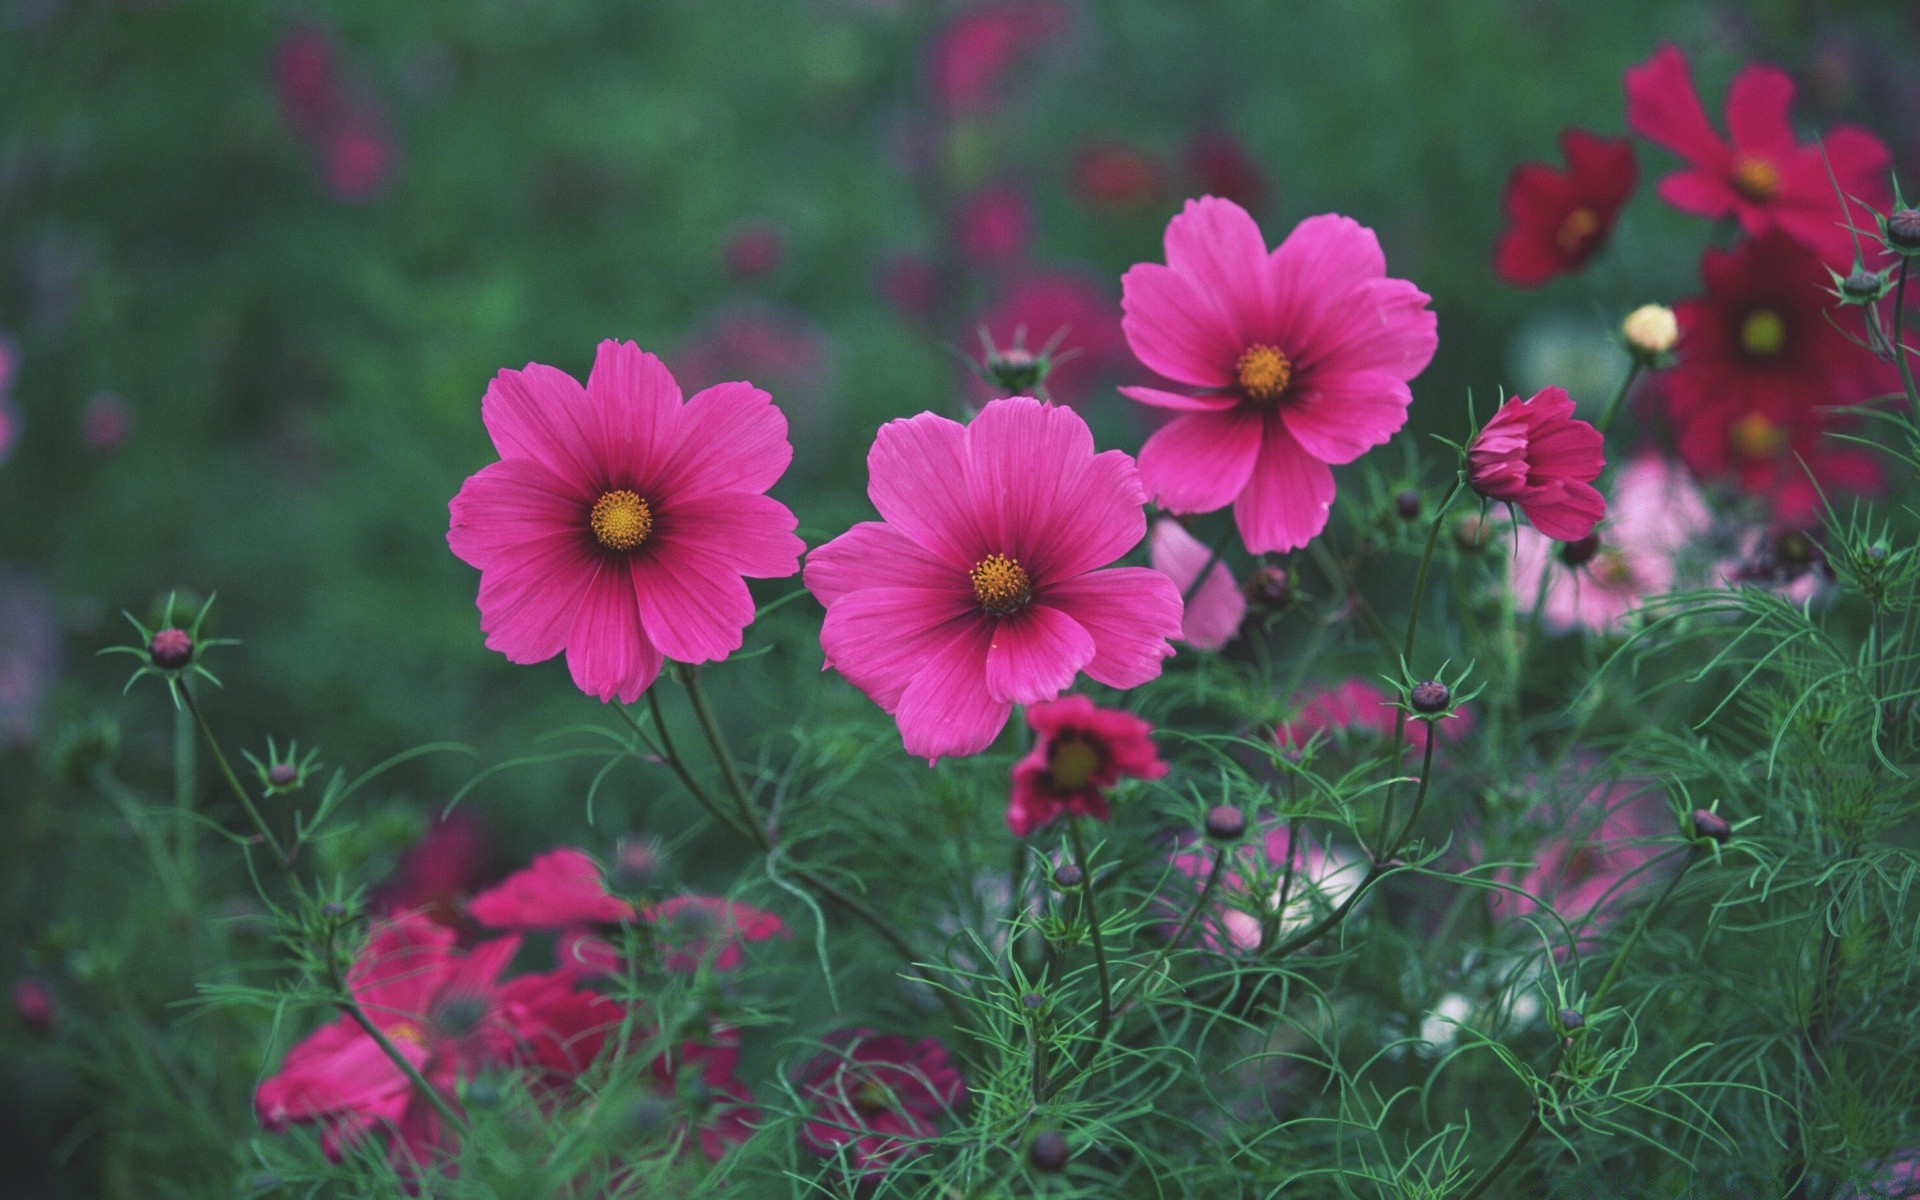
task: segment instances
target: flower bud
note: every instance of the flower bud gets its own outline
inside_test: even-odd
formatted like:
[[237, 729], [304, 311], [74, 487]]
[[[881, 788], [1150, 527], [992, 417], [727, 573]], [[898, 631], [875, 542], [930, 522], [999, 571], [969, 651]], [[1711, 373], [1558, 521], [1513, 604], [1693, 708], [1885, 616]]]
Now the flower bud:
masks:
[[1630, 313], [1622, 323], [1622, 334], [1630, 350], [1638, 356], [1648, 359], [1657, 358], [1669, 353], [1674, 349], [1679, 333], [1676, 316], [1672, 309], [1660, 304], [1646, 304]]
[[1268, 611], [1277, 611], [1286, 607], [1292, 599], [1291, 579], [1283, 567], [1269, 566], [1260, 568], [1251, 575], [1243, 586], [1243, 590], [1250, 604], [1255, 608]]
[[16, 1016], [33, 1032], [43, 1035], [51, 1034], [58, 1026], [60, 1017], [59, 1007], [51, 989], [44, 980], [29, 975], [16, 981], [12, 989], [12, 1002]]
[[466, 1086], [463, 1099], [470, 1106], [478, 1108], [492, 1108], [498, 1106], [504, 1097], [503, 1091], [497, 1079], [486, 1076], [474, 1079]]
[[986, 376], [994, 386], [1009, 395], [1030, 395], [1044, 380], [1052, 364], [1048, 358], [1016, 345], [1003, 349], [988, 349], [983, 366]]
[[1022, 1005], [1029, 1010], [1037, 1011], [1046, 1004], [1046, 998], [1043, 994], [1036, 992], [1029, 992], [1022, 995], [1021, 1000]]
[[1470, 515], [1458, 522], [1453, 529], [1453, 537], [1457, 546], [1463, 551], [1470, 553], [1477, 553], [1485, 549], [1492, 542], [1495, 530], [1494, 523], [1478, 515]]
[[285, 762], [273, 764], [269, 767], [267, 774], [269, 784], [277, 788], [291, 788], [299, 782], [300, 774], [296, 765]]
[[653, 891], [664, 882], [664, 854], [658, 841], [649, 838], [622, 841], [617, 850], [615, 862], [609, 871], [607, 882], [610, 890], [619, 895], [632, 895]]
[[1879, 299], [1887, 293], [1889, 280], [1882, 274], [1858, 268], [1840, 279], [1839, 290], [1843, 299], [1859, 303], [1863, 303]]
[[458, 1037], [474, 1031], [482, 1023], [487, 1013], [487, 1002], [483, 997], [471, 994], [455, 994], [444, 999], [434, 1006], [432, 1020], [437, 1029], [450, 1036]]
[[1731, 830], [1729, 823], [1720, 815], [1704, 809], [1695, 809], [1690, 816], [1693, 838], [1700, 840], [1710, 840], [1724, 845], [1730, 838]]
[[170, 627], [160, 629], [151, 638], [148, 648], [149, 659], [154, 667], [164, 671], [178, 671], [191, 664], [194, 648], [193, 640], [185, 630]]
[[1406, 489], [1397, 493], [1394, 499], [1395, 509], [1400, 519], [1411, 522], [1420, 516], [1422, 509], [1422, 498], [1420, 492], [1414, 489]]
[[1207, 838], [1224, 843], [1236, 841], [1245, 834], [1246, 818], [1238, 808], [1230, 805], [1218, 805], [1209, 809], [1204, 820], [1204, 828]]
[[326, 917], [337, 919], [345, 916], [347, 911], [345, 906], [337, 902], [330, 901], [323, 904], [320, 909], [321, 914]]
[[1567, 567], [1579, 567], [1591, 561], [1596, 555], [1600, 546], [1600, 539], [1598, 533], [1591, 533], [1586, 536], [1571, 542], [1562, 543], [1559, 552], [1560, 559]]
[[1079, 887], [1085, 879], [1080, 867], [1072, 863], [1063, 863], [1052, 872], [1052, 881], [1057, 888], [1064, 890]]
[[1886, 219], [1887, 240], [1895, 248], [1904, 251], [1920, 250], [1920, 210], [1909, 208], [1895, 209]]
[[1557, 1018], [1562, 1030], [1569, 1034], [1576, 1033], [1584, 1029], [1585, 1023], [1584, 1016], [1576, 1010], [1564, 1008], [1557, 1012]]
[[1049, 1174], [1057, 1174], [1064, 1170], [1070, 1158], [1070, 1149], [1064, 1136], [1056, 1130], [1044, 1130], [1034, 1135], [1029, 1150], [1030, 1161], [1035, 1170]]
[[1446, 710], [1451, 702], [1451, 692], [1447, 685], [1439, 681], [1430, 680], [1417, 684], [1412, 688], [1410, 697], [1412, 707], [1420, 714], [1432, 715]]

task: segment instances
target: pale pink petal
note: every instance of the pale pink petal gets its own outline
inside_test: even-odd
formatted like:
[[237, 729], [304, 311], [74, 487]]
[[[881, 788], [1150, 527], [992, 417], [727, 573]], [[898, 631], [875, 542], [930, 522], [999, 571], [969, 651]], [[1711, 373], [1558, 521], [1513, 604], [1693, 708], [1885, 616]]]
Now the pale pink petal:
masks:
[[1171, 380], [1201, 388], [1224, 388], [1236, 383], [1236, 363], [1245, 346], [1208, 298], [1190, 281], [1163, 264], [1144, 263], [1133, 266], [1122, 276], [1122, 330], [1136, 358], [1149, 369]]
[[1241, 402], [1239, 396], [1228, 394], [1207, 394], [1189, 395], [1146, 386], [1124, 386], [1117, 389], [1122, 395], [1137, 402], [1154, 407], [1178, 411], [1195, 412], [1218, 411], [1235, 407]]
[[603, 559], [583, 598], [569, 634], [566, 659], [574, 682], [581, 690], [606, 702], [617, 697], [622, 703], [632, 703], [655, 680], [663, 664], [660, 650], [649, 640], [643, 629], [634, 594], [634, 574], [623, 560]]
[[[1224, 563], [1215, 561], [1208, 567], [1212, 552], [1176, 521], [1162, 518], [1154, 524], [1149, 540], [1149, 560], [1152, 567], [1170, 577], [1183, 597], [1192, 592], [1185, 605], [1181, 640], [1201, 650], [1220, 650], [1237, 632], [1247, 611], [1247, 602]], [[1193, 587], [1204, 567], [1208, 576], [1196, 591]]]
[[888, 586], [940, 590], [966, 587], [965, 572], [931, 554], [883, 522], [861, 522], [833, 540], [807, 552], [803, 582], [823, 606], [831, 606], [842, 596], [865, 587]]
[[[885, 711], [895, 713], [903, 692], [916, 674], [965, 627], [987, 622], [963, 577], [958, 585], [936, 590], [917, 587], [870, 587], [842, 595], [829, 607], [820, 634], [827, 665], [839, 672]], [[985, 648], [981, 652], [983, 679]]]
[[1289, 354], [1311, 343], [1310, 335], [1331, 301], [1352, 292], [1364, 282], [1384, 277], [1385, 259], [1374, 231], [1343, 215], [1323, 214], [1302, 220], [1269, 257], [1267, 269], [1274, 295], [1270, 332]]
[[968, 483], [968, 449], [966, 428], [929, 412], [914, 417], [890, 421], [879, 429], [867, 460], [870, 474], [869, 497], [886, 522], [934, 555], [965, 570], [991, 552], [984, 529], [976, 516]]
[[767, 393], [745, 382], [721, 383], [695, 394], [680, 412], [679, 442], [665, 458], [653, 480], [640, 488], [642, 493], [683, 500], [723, 491], [766, 492], [784, 472], [793, 457], [786, 418]]
[[663, 655], [680, 663], [698, 663], [723, 659], [743, 645], [744, 630], [756, 615], [752, 596], [741, 576], [718, 552], [689, 542], [663, 542], [653, 556], [635, 559], [632, 575], [640, 622], [646, 637]]
[[968, 756], [986, 749], [1002, 730], [1011, 712], [1011, 704], [991, 697], [985, 680], [992, 628], [989, 622], [968, 622], [943, 646], [939, 647], [902, 694], [896, 715], [906, 752], [929, 759], [930, 764], [941, 756]]
[[663, 502], [656, 510], [655, 552], [664, 557], [677, 553], [682, 544], [725, 564], [730, 571], [753, 578], [784, 578], [797, 572], [804, 543], [792, 533], [798, 521], [786, 505], [756, 492], [719, 492], [684, 500], [676, 496]]
[[1026, 705], [1052, 699], [1068, 687], [1095, 654], [1093, 635], [1068, 615], [1043, 603], [1032, 603], [1016, 613], [995, 622], [986, 663], [987, 693], [995, 699]]
[[1036, 585], [1109, 563], [1137, 544], [1145, 534], [1144, 495], [1132, 459], [1117, 450], [1094, 455], [1092, 435], [1084, 420], [1071, 409], [1042, 404], [1029, 398], [1011, 398], [990, 404], [968, 427], [968, 484], [991, 549], [1020, 561]]
[[680, 440], [682, 391], [666, 367], [657, 356], [640, 350], [633, 342], [601, 341], [585, 392], [597, 422], [589, 431], [597, 457], [608, 473], [604, 481], [627, 489], [651, 484], [662, 460]]
[[1329, 465], [1304, 451], [1277, 415], [1267, 422], [1259, 461], [1246, 488], [1235, 504], [1235, 516], [1244, 544], [1251, 553], [1285, 552], [1303, 547], [1325, 528], [1334, 494], [1334, 482]]
[[1336, 464], [1350, 462], [1373, 447], [1384, 444], [1404, 426], [1411, 397], [1407, 384], [1390, 372], [1361, 372], [1348, 374], [1315, 375], [1307, 385], [1281, 405], [1278, 412], [1287, 429], [1306, 452], [1324, 462]]
[[1139, 686], [1160, 675], [1163, 660], [1174, 653], [1169, 641], [1180, 636], [1182, 621], [1181, 592], [1165, 574], [1145, 567], [1121, 567], [1095, 571], [1050, 585], [1045, 602], [1069, 615], [1094, 637], [1095, 653], [1084, 669], [1089, 676], [1107, 686], [1123, 689]]
[[1184, 513], [1213, 511], [1232, 502], [1248, 484], [1258, 458], [1263, 421], [1260, 411], [1247, 404], [1226, 412], [1189, 414], [1175, 419], [1149, 437], [1142, 448], [1139, 465], [1142, 480], [1158, 502], [1171, 511]]
[[489, 385], [482, 401], [482, 419], [501, 458], [531, 458], [565, 481], [596, 490], [605, 482], [605, 466], [594, 452], [598, 420], [580, 383], [564, 372], [547, 365], [529, 363], [522, 371], [502, 370]]
[[1255, 222], [1245, 210], [1231, 201], [1209, 196], [1187, 201], [1182, 212], [1170, 220], [1164, 239], [1166, 265], [1194, 283], [1196, 291], [1213, 305], [1218, 319], [1241, 349], [1259, 340], [1270, 324], [1270, 299], [1267, 266], [1267, 247]]

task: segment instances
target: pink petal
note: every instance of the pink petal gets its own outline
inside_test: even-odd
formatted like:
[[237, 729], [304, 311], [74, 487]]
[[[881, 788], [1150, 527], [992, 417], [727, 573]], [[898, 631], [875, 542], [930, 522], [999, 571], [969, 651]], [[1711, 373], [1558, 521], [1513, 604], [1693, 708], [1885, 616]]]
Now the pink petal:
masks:
[[1268, 271], [1273, 292], [1272, 332], [1285, 350], [1311, 345], [1310, 334], [1331, 301], [1355, 291], [1363, 282], [1385, 277], [1385, 258], [1373, 231], [1344, 215], [1324, 214], [1304, 219], [1269, 257]]
[[634, 595], [634, 573], [624, 561], [603, 558], [583, 598], [567, 639], [567, 663], [574, 682], [581, 690], [606, 702], [616, 697], [623, 703], [632, 703], [654, 680], [663, 666], [661, 652], [645, 634]]
[[[309, 1121], [329, 1115], [373, 1109], [409, 1089], [406, 1078], [378, 1046], [352, 1019], [344, 1016], [309, 1035], [289, 1051], [280, 1071], [260, 1085], [255, 1096], [255, 1109], [263, 1125], [277, 1131], [290, 1122]], [[395, 1044], [416, 1067], [426, 1057], [424, 1048], [403, 1040]]]
[[583, 851], [565, 846], [535, 857], [529, 865], [478, 895], [467, 906], [468, 913], [481, 924], [494, 929], [549, 930], [585, 923], [613, 923], [632, 919], [633, 906], [608, 893], [599, 866]]
[[1093, 636], [1096, 653], [1083, 669], [1090, 677], [1107, 686], [1123, 689], [1139, 686], [1161, 674], [1162, 661], [1174, 653], [1168, 641], [1181, 635], [1182, 607], [1179, 588], [1165, 575], [1148, 567], [1124, 567], [1095, 571], [1049, 586], [1046, 602], [1070, 616]]
[[937, 558], [883, 522], [861, 522], [829, 542], [807, 553], [803, 582], [823, 606], [832, 606], [840, 597], [864, 587], [897, 586], [917, 589], [948, 590], [964, 585], [964, 572]]
[[661, 504], [654, 539], [657, 554], [664, 558], [676, 556], [684, 545], [725, 564], [730, 571], [753, 578], [784, 578], [797, 572], [804, 543], [792, 533], [798, 521], [785, 505], [757, 492], [713, 492], [687, 501], [676, 497]]
[[986, 663], [987, 693], [994, 698], [1024, 705], [1052, 699], [1068, 687], [1095, 654], [1093, 635], [1064, 612], [1041, 603], [1035, 603], [995, 623]]
[[1268, 292], [1266, 244], [1256, 224], [1243, 208], [1231, 201], [1209, 196], [1187, 201], [1182, 212], [1169, 221], [1164, 240], [1167, 267], [1193, 281], [1196, 291], [1211, 303], [1221, 325], [1241, 348], [1258, 341], [1270, 323], [1271, 299]]
[[1378, 372], [1409, 381], [1428, 366], [1437, 347], [1437, 316], [1426, 307], [1430, 298], [1409, 282], [1397, 279], [1371, 279], [1325, 304], [1313, 329], [1311, 339], [1301, 345], [1298, 368], [1311, 382], [1324, 373]]
[[740, 575], [716, 552], [678, 540], [661, 545], [652, 559], [636, 560], [633, 571], [634, 592], [645, 637], [665, 656], [678, 662], [697, 663], [723, 659], [743, 645], [744, 629], [754, 619], [755, 607], [749, 590]]
[[1123, 395], [1140, 403], [1159, 408], [1190, 412], [1219, 411], [1237, 406], [1241, 402], [1237, 396], [1225, 394], [1209, 394], [1189, 395], [1146, 386], [1124, 386], [1116, 389]]
[[524, 664], [545, 661], [564, 650], [578, 610], [596, 573], [601, 569], [602, 557], [586, 547], [577, 533], [556, 534], [537, 542], [523, 544], [482, 572], [477, 601], [486, 646], [505, 655], [509, 661]]
[[[907, 686], [932, 658], [965, 628], [987, 623], [965, 582], [937, 590], [914, 587], [870, 587], [843, 595], [831, 604], [822, 627], [821, 642], [828, 663], [888, 713], [894, 713]], [[985, 648], [981, 653], [984, 673]]]
[[1278, 410], [1285, 427], [1307, 453], [1323, 462], [1337, 464], [1350, 462], [1371, 448], [1385, 443], [1404, 426], [1412, 396], [1405, 382], [1391, 373], [1372, 371], [1314, 377], [1298, 396], [1289, 398]]
[[377, 1023], [384, 1026], [390, 1019], [416, 1020], [424, 1016], [457, 961], [454, 931], [422, 915], [410, 914], [378, 923], [348, 973], [347, 983], [352, 996]]
[[1224, 388], [1236, 383], [1236, 364], [1245, 347], [1234, 329], [1193, 282], [1162, 264], [1144, 263], [1132, 267], [1122, 276], [1122, 330], [1136, 358], [1149, 369], [1169, 379], [1200, 388]]
[[[1186, 603], [1180, 640], [1201, 650], [1220, 650], [1237, 632], [1246, 614], [1247, 601], [1224, 564], [1217, 561], [1207, 565], [1213, 553], [1175, 520], [1163, 519], [1155, 522], [1150, 537], [1150, 565], [1170, 577], [1183, 597], [1193, 592]], [[1207, 578], [1196, 591], [1192, 589], [1203, 568], [1207, 567]]]
[[649, 487], [665, 501], [682, 500], [723, 491], [766, 492], [784, 472], [793, 457], [786, 418], [767, 393], [743, 381], [711, 386], [692, 397], [681, 412], [680, 440]]
[[1245, 489], [1258, 459], [1263, 421], [1259, 410], [1243, 404], [1227, 412], [1190, 414], [1175, 419], [1150, 436], [1142, 448], [1139, 464], [1142, 479], [1159, 504], [1170, 510], [1181, 513], [1213, 511], [1230, 503]]
[[597, 490], [605, 481], [605, 467], [594, 450], [598, 421], [580, 384], [569, 375], [553, 367], [530, 363], [522, 371], [502, 370], [490, 384], [482, 400], [482, 419], [501, 458], [532, 458], [564, 481]]
[[987, 685], [986, 672], [992, 628], [989, 622], [969, 622], [934, 654], [901, 695], [896, 717], [907, 753], [928, 758], [930, 765], [940, 757], [972, 755], [988, 748], [1004, 726], [1012, 709], [1008, 702], [992, 698]]
[[1724, 217], [1734, 211], [1739, 198], [1722, 176], [1699, 171], [1680, 171], [1662, 178], [1656, 190], [1659, 197], [1681, 211], [1714, 219]]
[[991, 548], [1019, 560], [1036, 585], [1109, 563], [1138, 543], [1145, 533], [1144, 496], [1132, 459], [1117, 450], [1094, 455], [1092, 434], [1078, 413], [1023, 397], [993, 401], [975, 419], [968, 430], [968, 485]]
[[564, 533], [584, 544], [588, 507], [594, 495], [573, 487], [530, 458], [508, 458], [487, 465], [467, 479], [449, 505], [450, 523], [447, 539], [453, 553], [471, 566], [485, 568], [515, 556], [516, 548]]
[[654, 355], [641, 351], [634, 343], [609, 340], [600, 343], [585, 392], [597, 425], [590, 431], [597, 459], [606, 470], [605, 482], [633, 489], [651, 483], [660, 464], [681, 439], [682, 391], [664, 364]]
[[868, 456], [870, 498], [885, 521], [919, 546], [965, 571], [990, 552], [986, 534], [975, 514], [968, 484], [968, 449], [966, 428], [929, 412], [889, 422], [880, 428]]
[[1606, 505], [1599, 492], [1588, 484], [1575, 481], [1564, 482], [1547, 504], [1523, 499], [1521, 506], [1533, 526], [1547, 536], [1563, 542], [1576, 541], [1589, 535], [1605, 514]]
[[1729, 150], [1710, 125], [1693, 84], [1688, 62], [1674, 45], [1662, 45], [1646, 62], [1626, 71], [1627, 123], [1633, 131], [1699, 165], [1717, 167], [1724, 164]]
[[1798, 146], [1788, 116], [1796, 88], [1791, 78], [1779, 69], [1761, 63], [1743, 68], [1730, 85], [1726, 102], [1726, 113], [1731, 140], [1737, 153], [1776, 154], [1790, 153]]
[[1334, 494], [1334, 481], [1328, 464], [1306, 453], [1277, 416], [1267, 422], [1259, 460], [1248, 485], [1235, 504], [1236, 521], [1247, 549], [1253, 553], [1282, 552], [1302, 548], [1325, 528]]

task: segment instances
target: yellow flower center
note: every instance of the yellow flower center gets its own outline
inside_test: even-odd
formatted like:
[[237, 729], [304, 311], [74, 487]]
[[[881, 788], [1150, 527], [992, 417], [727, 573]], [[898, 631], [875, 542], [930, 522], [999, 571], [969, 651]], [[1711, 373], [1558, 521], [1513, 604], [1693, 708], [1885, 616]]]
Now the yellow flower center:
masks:
[[1018, 562], [1002, 554], [991, 554], [974, 565], [968, 574], [982, 608], [990, 614], [1002, 617], [1018, 610], [1031, 600], [1031, 586], [1028, 574]]
[[426, 1037], [419, 1025], [411, 1021], [403, 1020], [386, 1027], [382, 1030], [391, 1042], [410, 1044], [417, 1048], [424, 1048], [426, 1044]]
[[1768, 460], [1778, 457], [1785, 448], [1787, 438], [1784, 431], [1777, 423], [1758, 413], [1747, 413], [1733, 422], [1730, 431], [1731, 447], [1740, 458], [1751, 460]]
[[1769, 162], [1756, 156], [1748, 156], [1738, 159], [1733, 170], [1733, 186], [1749, 202], [1764, 203], [1773, 199], [1779, 191], [1780, 181], [1778, 170]]
[[1100, 764], [1101, 756], [1095, 747], [1076, 737], [1059, 741], [1049, 752], [1048, 772], [1056, 788], [1063, 791], [1075, 791], [1085, 787]]
[[1632, 571], [1624, 554], [1611, 548], [1603, 548], [1589, 568], [1592, 575], [1605, 587], [1618, 590], [1627, 588], [1634, 583]]
[[1562, 251], [1569, 253], [1577, 252], [1600, 228], [1599, 216], [1590, 208], [1582, 207], [1573, 210], [1566, 215], [1556, 235], [1557, 244]]
[[1776, 355], [1783, 349], [1786, 338], [1786, 325], [1780, 314], [1770, 309], [1758, 309], [1748, 314], [1741, 324], [1739, 337], [1742, 347], [1749, 355], [1765, 357]]
[[1275, 346], [1256, 344], [1247, 348], [1237, 360], [1236, 369], [1237, 379], [1241, 389], [1248, 398], [1257, 402], [1269, 402], [1276, 399], [1286, 390], [1291, 378], [1292, 364], [1286, 355]]
[[600, 496], [591, 510], [590, 528], [597, 541], [609, 550], [630, 551], [642, 544], [653, 530], [653, 518], [649, 504], [633, 491], [622, 489], [607, 492]]

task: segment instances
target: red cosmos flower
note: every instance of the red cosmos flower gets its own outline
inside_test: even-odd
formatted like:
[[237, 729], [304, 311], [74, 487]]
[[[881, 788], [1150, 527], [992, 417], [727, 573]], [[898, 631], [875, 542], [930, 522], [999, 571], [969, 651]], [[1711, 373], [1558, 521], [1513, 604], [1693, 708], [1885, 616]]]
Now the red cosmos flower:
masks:
[[688, 664], [722, 659], [739, 647], [756, 608], [743, 577], [780, 578], [796, 572], [801, 548], [791, 511], [764, 495], [792, 459], [785, 418], [766, 393], [745, 382], [716, 384], [683, 403], [681, 390], [660, 360], [628, 342], [602, 341], [585, 388], [564, 372], [540, 364], [500, 372], [485, 394], [481, 416], [502, 458], [469, 478], [451, 502], [448, 542], [455, 555], [482, 571], [478, 602], [488, 645], [516, 663], [537, 663], [565, 651], [575, 685], [604, 701], [632, 702], [654, 682], [666, 657]]
[[480, 820], [465, 809], [430, 825], [415, 843], [402, 852], [391, 875], [374, 892], [371, 907], [374, 912], [387, 917], [419, 911], [453, 928], [461, 921], [460, 904], [465, 895], [487, 880], [497, 877], [489, 835]]
[[1850, 126], [1835, 127], [1815, 143], [1799, 144], [1788, 116], [1796, 86], [1784, 72], [1767, 65], [1750, 65], [1736, 76], [1728, 91], [1726, 114], [1731, 140], [1723, 140], [1707, 121], [1684, 54], [1671, 45], [1663, 45], [1650, 59], [1626, 73], [1627, 120], [1632, 130], [1687, 159], [1688, 167], [1661, 180], [1658, 194], [1678, 209], [1710, 218], [1736, 216], [1746, 234], [1756, 237], [1774, 229], [1810, 248], [1821, 260], [1844, 271], [1854, 258], [1854, 242], [1845, 225], [1874, 229], [1874, 210], [1885, 211], [1890, 203], [1886, 175], [1891, 156], [1874, 135]]
[[1150, 723], [1129, 713], [1098, 708], [1085, 696], [1073, 695], [1027, 707], [1027, 721], [1038, 736], [1033, 750], [1013, 767], [1008, 823], [1014, 835], [1022, 837], [1068, 813], [1105, 821], [1111, 815], [1103, 789], [1112, 787], [1124, 776], [1151, 780], [1166, 775], [1167, 765], [1158, 758]]
[[869, 496], [885, 520], [862, 523], [808, 555], [804, 583], [827, 609], [821, 640], [827, 663], [897, 719], [907, 752], [929, 758], [978, 753], [999, 735], [1015, 703], [1032, 704], [1059, 696], [1081, 671], [1112, 688], [1133, 688], [1157, 676], [1180, 627], [1181, 599], [1169, 578], [1148, 568], [1103, 568], [1140, 541], [1146, 530], [1142, 496], [1132, 460], [1119, 450], [1095, 454], [1090, 428], [1071, 410], [1019, 397], [993, 401], [967, 427], [928, 412], [881, 427], [869, 456]]
[[1122, 393], [1141, 403], [1182, 413], [1147, 439], [1140, 456], [1141, 479], [1162, 505], [1175, 513], [1208, 512], [1232, 503], [1242, 539], [1252, 553], [1302, 548], [1325, 527], [1335, 489], [1330, 464], [1349, 463], [1402, 428], [1411, 396], [1407, 382], [1427, 366], [1438, 343], [1427, 296], [1409, 282], [1385, 277], [1385, 259], [1373, 232], [1342, 216], [1309, 217], [1270, 253], [1252, 217], [1232, 202], [1208, 197], [1188, 202], [1165, 231], [1166, 264], [1137, 264], [1123, 276], [1123, 331], [1141, 364], [1195, 392], [1126, 386]]
[[1619, 213], [1637, 185], [1637, 169], [1631, 143], [1626, 139], [1605, 138], [1579, 129], [1567, 129], [1559, 139], [1569, 169], [1563, 174], [1542, 163], [1523, 163], [1513, 170], [1502, 199], [1509, 224], [1496, 247], [1494, 267], [1499, 278], [1518, 287], [1537, 287], [1559, 274], [1577, 272], [1605, 245]]
[[1476, 434], [1467, 449], [1469, 483], [1482, 497], [1518, 505], [1539, 532], [1564, 542], [1586, 537], [1605, 514], [1605, 501], [1592, 484], [1605, 466], [1603, 436], [1591, 425], [1573, 417], [1574, 404], [1562, 388], [1548, 387], [1526, 400], [1509, 399]]
[[964, 1080], [936, 1039], [914, 1041], [861, 1028], [833, 1033], [825, 1039], [826, 1050], [802, 1069], [795, 1083], [812, 1116], [801, 1129], [801, 1145], [822, 1158], [843, 1155], [846, 1168], [862, 1182], [875, 1181], [900, 1162], [923, 1152], [917, 1142], [936, 1135], [939, 1121], [965, 1103], [968, 1093]]
[[[1094, 396], [1096, 383], [1109, 376], [1126, 359], [1126, 344], [1112, 298], [1100, 284], [1080, 273], [1066, 270], [1042, 270], [1021, 274], [1006, 284], [995, 302], [969, 325], [970, 330], [985, 329], [997, 349], [1018, 344], [1031, 352], [1056, 341], [1044, 386], [1049, 400], [1074, 408]], [[967, 376], [969, 393], [980, 407], [1001, 394], [970, 371]]]
[[1858, 403], [1899, 389], [1896, 369], [1850, 341], [1843, 330], [1862, 333], [1856, 309], [1829, 310], [1825, 272], [1811, 253], [1778, 232], [1725, 251], [1706, 250], [1700, 268], [1706, 294], [1674, 306], [1680, 327], [1679, 363], [1664, 375], [1664, 397], [1683, 461], [1703, 480], [1730, 480], [1745, 493], [1771, 503], [1778, 520], [1794, 525], [1818, 522], [1820, 489], [1871, 492], [1880, 482], [1879, 465], [1867, 451], [1827, 440], [1823, 434], [1847, 427], [1846, 419], [1820, 409]]
[[612, 924], [634, 920], [635, 906], [608, 893], [600, 867], [583, 851], [573, 848], [559, 848], [535, 857], [526, 868], [509, 875], [498, 885], [474, 897], [467, 907], [470, 914], [488, 928], [511, 930], [555, 930], [575, 925]]

